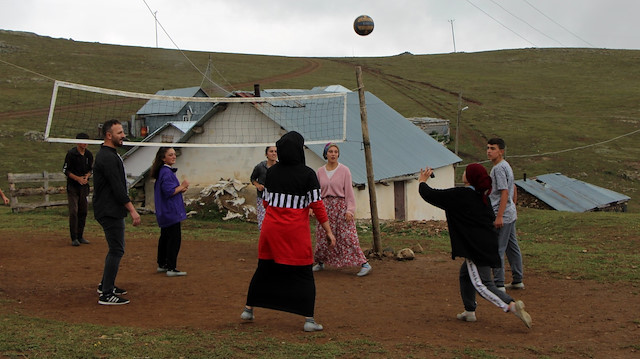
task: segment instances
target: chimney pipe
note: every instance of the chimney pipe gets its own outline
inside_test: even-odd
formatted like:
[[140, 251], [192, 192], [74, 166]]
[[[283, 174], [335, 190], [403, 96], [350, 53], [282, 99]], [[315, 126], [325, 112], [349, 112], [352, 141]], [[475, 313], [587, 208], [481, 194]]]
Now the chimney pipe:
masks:
[[255, 97], [259, 97], [261, 96], [260, 91], [260, 85], [258, 84], [254, 84], [254, 93]]

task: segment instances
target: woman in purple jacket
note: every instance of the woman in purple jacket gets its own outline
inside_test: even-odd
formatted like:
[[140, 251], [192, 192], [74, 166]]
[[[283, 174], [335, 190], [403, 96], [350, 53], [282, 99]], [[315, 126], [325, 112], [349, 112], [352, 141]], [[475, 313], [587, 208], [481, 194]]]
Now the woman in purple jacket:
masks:
[[177, 270], [177, 258], [181, 244], [181, 222], [187, 218], [182, 194], [188, 189], [189, 184], [187, 180], [180, 183], [175, 173], [178, 169], [172, 167], [176, 161], [176, 151], [170, 147], [161, 147], [157, 152], [151, 170], [151, 176], [156, 179], [154, 187], [154, 197], [156, 217], [158, 225], [161, 229], [161, 233], [158, 244], [157, 261], [158, 265], [157, 272], [164, 273], [169, 277], [184, 276], [188, 273]]

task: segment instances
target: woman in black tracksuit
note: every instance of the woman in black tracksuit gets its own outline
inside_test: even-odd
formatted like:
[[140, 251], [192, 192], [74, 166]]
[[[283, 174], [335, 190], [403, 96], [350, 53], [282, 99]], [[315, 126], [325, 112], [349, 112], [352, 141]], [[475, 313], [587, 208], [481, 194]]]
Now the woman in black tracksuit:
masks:
[[498, 251], [498, 238], [497, 233], [493, 225], [494, 217], [493, 211], [488, 203], [487, 195], [491, 188], [491, 180], [485, 168], [479, 164], [472, 164], [467, 167], [462, 179], [466, 186], [446, 189], [433, 189], [426, 183], [433, 171], [429, 168], [420, 170], [419, 182], [419, 192], [422, 198], [429, 203], [445, 211], [448, 225], [452, 250], [452, 259], [459, 257], [466, 258], [461, 268], [459, 277], [460, 285], [460, 291], [465, 311], [457, 315], [458, 320], [470, 322], [476, 321], [476, 291], [484, 298], [500, 308], [504, 311], [513, 313], [524, 322], [527, 327], [531, 328], [531, 317], [524, 309], [524, 304], [521, 300], [516, 301], [509, 295], [499, 290], [493, 282], [491, 268], [500, 267], [501, 263]]

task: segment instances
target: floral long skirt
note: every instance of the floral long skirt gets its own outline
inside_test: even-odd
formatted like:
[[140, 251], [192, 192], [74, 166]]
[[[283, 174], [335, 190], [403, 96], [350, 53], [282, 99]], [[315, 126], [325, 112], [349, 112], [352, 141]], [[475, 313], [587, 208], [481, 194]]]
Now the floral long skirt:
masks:
[[263, 205], [263, 199], [260, 197], [258, 197], [256, 202], [256, 206], [257, 218], [259, 230], [261, 230], [262, 223], [264, 219], [266, 211]]
[[336, 246], [331, 248], [326, 238], [326, 231], [318, 224], [316, 227], [316, 246], [314, 256], [315, 263], [321, 262], [328, 266], [340, 267], [359, 266], [367, 262], [367, 260], [360, 246], [355, 221], [347, 221], [345, 217], [347, 208], [345, 199], [341, 197], [325, 197], [323, 200], [329, 219], [330, 226], [333, 233], [336, 238]]

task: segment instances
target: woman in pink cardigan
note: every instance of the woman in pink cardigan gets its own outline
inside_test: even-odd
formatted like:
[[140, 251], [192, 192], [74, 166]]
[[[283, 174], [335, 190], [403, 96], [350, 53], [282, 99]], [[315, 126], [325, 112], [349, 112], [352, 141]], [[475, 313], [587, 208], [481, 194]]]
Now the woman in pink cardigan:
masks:
[[316, 225], [316, 245], [314, 259], [316, 263], [313, 267], [313, 271], [321, 271], [327, 265], [338, 267], [361, 266], [358, 276], [365, 276], [373, 269], [368, 262], [360, 246], [354, 218], [356, 206], [353, 190], [351, 173], [348, 167], [338, 162], [339, 154], [339, 147], [335, 144], [329, 143], [325, 146], [323, 155], [328, 163], [317, 170], [317, 175], [321, 189], [321, 194], [329, 219], [330, 227], [336, 238], [336, 246], [330, 246], [326, 239], [326, 233], [321, 226]]

